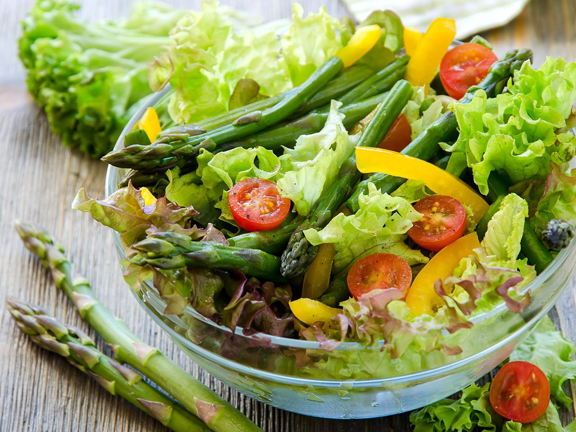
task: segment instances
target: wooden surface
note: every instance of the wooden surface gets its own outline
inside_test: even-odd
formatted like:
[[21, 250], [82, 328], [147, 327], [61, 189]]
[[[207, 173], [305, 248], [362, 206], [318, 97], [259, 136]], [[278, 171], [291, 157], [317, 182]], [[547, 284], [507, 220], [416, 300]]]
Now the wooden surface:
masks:
[[[122, 279], [109, 232], [86, 215], [69, 209], [76, 190], [84, 185], [91, 196], [103, 196], [105, 166], [61, 146], [59, 138], [51, 134], [45, 117], [27, 95], [22, 68], [17, 58], [16, 41], [20, 31], [18, 22], [32, 6], [33, 0], [0, 0], [0, 186], [0, 306], [6, 295], [14, 295], [41, 305], [65, 322], [87, 329], [66, 297], [55, 289], [48, 274], [22, 245], [13, 228], [13, 220], [19, 218], [40, 223], [61, 239], [77, 267], [91, 282], [103, 302], [144, 340], [157, 347], [234, 404], [267, 431], [280, 432], [377, 431], [410, 431], [406, 415], [363, 421], [333, 421], [306, 417], [279, 410], [251, 400], [227, 388], [202, 371], [183, 355], [138, 306]], [[41, 350], [20, 334], [4, 308], [0, 309], [0, 431], [52, 431], [56, 432], [109, 431], [165, 431], [164, 427], [125, 402], [108, 394], [95, 383], [54, 354]], [[541, 63], [546, 54], [576, 60], [576, 0], [533, 0], [519, 18], [505, 28], [493, 31], [485, 35], [494, 45], [498, 55], [511, 47], [527, 46], [534, 50], [536, 63]], [[271, 19], [290, 16], [290, 0], [244, 0], [226, 2]], [[127, 13], [130, 2], [117, 0], [84, 0], [82, 15], [91, 19], [110, 18]], [[566, 291], [557, 308], [557, 320], [567, 336], [576, 340], [575, 311], [575, 290], [573, 285]], [[345, 7], [336, 0], [306, 0], [305, 8], [313, 10], [324, 3], [331, 13], [340, 16], [347, 14]], [[199, 2], [182, 0], [169, 2], [180, 6], [197, 7]], [[563, 416], [566, 420], [572, 415], [566, 411]]]

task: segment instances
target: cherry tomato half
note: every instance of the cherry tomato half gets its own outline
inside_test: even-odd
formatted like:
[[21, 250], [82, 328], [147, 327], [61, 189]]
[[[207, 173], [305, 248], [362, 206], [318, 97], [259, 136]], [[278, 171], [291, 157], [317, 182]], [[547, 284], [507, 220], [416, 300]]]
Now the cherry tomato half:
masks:
[[405, 114], [401, 113], [396, 119], [379, 145], [380, 148], [401, 152], [411, 141], [412, 130]]
[[548, 380], [543, 371], [531, 363], [520, 361], [515, 361], [506, 364], [497, 374], [492, 383], [489, 396], [491, 405], [496, 412], [507, 419], [522, 423], [530, 423], [539, 418], [546, 410], [549, 404], [550, 396], [550, 389]]
[[396, 255], [384, 253], [379, 253], [367, 256], [357, 261], [351, 268], [347, 277], [347, 282], [350, 293], [357, 299], [362, 295], [376, 289], [381, 289], [396, 288], [402, 291], [406, 294], [410, 286], [412, 279], [412, 272], [408, 263], [403, 259]]
[[443, 85], [449, 95], [456, 99], [461, 99], [470, 87], [477, 84], [487, 76], [490, 66], [498, 60], [496, 55], [488, 48], [482, 45], [474, 43], [466, 43], [457, 46], [445, 54], [440, 66], [440, 77]]
[[465, 231], [466, 225], [466, 213], [465, 209], [459, 201], [451, 197], [440, 195], [431, 195], [420, 200], [414, 205], [414, 209], [424, 215], [421, 219], [414, 223], [408, 234], [416, 244], [430, 251], [438, 251], [461, 237]]
[[276, 183], [268, 180], [256, 178], [249, 178], [241, 181], [232, 187], [229, 193], [229, 203], [232, 214], [239, 226], [248, 231], [261, 231], [273, 229], [279, 226], [286, 217], [290, 209], [290, 200], [280, 196]]

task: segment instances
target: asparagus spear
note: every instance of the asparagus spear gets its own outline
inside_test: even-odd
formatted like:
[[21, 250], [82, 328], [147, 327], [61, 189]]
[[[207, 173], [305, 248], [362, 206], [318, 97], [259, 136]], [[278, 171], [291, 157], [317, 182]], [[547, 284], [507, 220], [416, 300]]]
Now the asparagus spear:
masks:
[[[476, 86], [471, 87], [460, 103], [469, 103], [477, 90], [482, 89], [490, 96], [500, 92], [514, 72], [519, 69], [524, 62], [532, 58], [532, 51], [528, 49], [510, 50], [501, 61], [494, 62], [486, 78]], [[404, 154], [425, 160], [430, 159], [440, 148], [438, 142], [448, 141], [457, 129], [457, 123], [454, 113], [450, 111], [441, 116], [438, 120], [428, 127], [424, 132], [401, 152]], [[384, 192], [389, 193], [396, 189], [404, 181], [384, 174], [378, 173], [372, 175], [367, 179], [359, 183], [345, 205], [353, 212], [358, 211], [358, 199], [360, 195], [367, 192], [368, 183], [373, 183]]]
[[236, 119], [233, 123], [203, 134], [189, 137], [183, 140], [178, 138], [173, 141], [160, 139], [160, 141], [146, 146], [132, 145], [106, 155], [102, 159], [112, 165], [123, 168], [150, 169], [154, 167], [169, 166], [178, 157], [192, 157], [197, 153], [198, 147], [204, 143], [211, 143], [215, 146], [226, 142], [244, 137], [276, 124], [296, 112], [304, 102], [315, 94], [343, 68], [343, 62], [338, 57], [333, 57], [317, 70], [302, 84], [277, 104], [262, 111], [254, 111]]
[[[330, 102], [357, 85], [375, 74], [373, 69], [365, 65], [359, 64], [345, 69], [300, 108], [298, 112], [306, 112]], [[292, 89], [279, 95], [258, 101], [213, 117], [198, 122], [197, 126], [207, 131], [221, 127], [233, 122], [237, 118], [254, 111], [260, 111], [272, 107], [291, 94], [296, 89]]]
[[252, 232], [239, 235], [228, 239], [230, 245], [238, 248], [249, 249], [258, 249], [271, 254], [280, 254], [285, 248], [291, 235], [303, 220], [300, 218], [296, 218], [288, 223], [284, 223], [279, 227], [273, 230]]
[[[403, 78], [406, 70], [406, 66], [409, 60], [409, 56], [402, 56], [383, 69], [354, 88], [339, 99], [345, 105], [354, 101], [364, 99], [390, 89], [393, 83]], [[392, 84], [387, 83], [392, 82]]]
[[[238, 147], [250, 148], [260, 146], [274, 151], [284, 146], [293, 146], [299, 136], [318, 132], [325, 124], [329, 111], [329, 106], [320, 110], [312, 112], [298, 119], [273, 127], [247, 138], [226, 143], [213, 149], [214, 153]], [[387, 93], [382, 93], [359, 102], [349, 104], [341, 108], [340, 112], [345, 115], [343, 123], [346, 128], [350, 128], [374, 109], [386, 97]], [[166, 187], [162, 182], [166, 180], [165, 171], [171, 167], [164, 166], [150, 171], [138, 170], [131, 170], [122, 180], [118, 187], [125, 187], [130, 180], [135, 187], [154, 186], [160, 182], [159, 187]], [[181, 160], [174, 160], [176, 166], [180, 167], [182, 173], [190, 172], [196, 168], [195, 160]], [[396, 75], [385, 80], [386, 88], [390, 88], [398, 80]], [[405, 67], [399, 70], [404, 73]]]
[[219, 243], [194, 241], [188, 236], [172, 232], [164, 232], [151, 235], [130, 247], [141, 253], [129, 258], [131, 262], [140, 265], [150, 264], [154, 267], [165, 269], [175, 269], [190, 266], [198, 266], [208, 268], [217, 268], [225, 270], [238, 270], [249, 276], [276, 282], [285, 282], [279, 272], [280, 261], [278, 257], [257, 249], [244, 249], [239, 247], [227, 246]]
[[[283, 254], [280, 270], [283, 276], [287, 278], [294, 278], [304, 274], [318, 253], [318, 247], [310, 244], [304, 235], [304, 230], [312, 228], [321, 229], [327, 224], [347, 197], [354, 186], [361, 179], [361, 174], [356, 168], [356, 161], [353, 154], [350, 159], [342, 166], [338, 177], [317, 202], [308, 217], [293, 233]], [[396, 83], [386, 98], [378, 107], [371, 121], [363, 132], [357, 146], [376, 147], [380, 142], [394, 121], [402, 111], [412, 94], [412, 87], [407, 81], [401, 80]]]
[[30, 336], [33, 342], [43, 348], [56, 353], [67, 359], [73, 365], [82, 371], [90, 375], [103, 387], [113, 395], [119, 395], [160, 422], [171, 430], [179, 432], [206, 432], [211, 431], [199, 418], [193, 415], [175, 401], [149, 385], [133, 370], [119, 364], [96, 349], [93, 342], [88, 336], [78, 329], [61, 323], [38, 306], [12, 298], [7, 298], [7, 305], [11, 315], [22, 332]]
[[74, 274], [71, 264], [64, 254], [64, 249], [48, 232], [33, 224], [16, 221], [16, 228], [25, 245], [30, 251], [41, 259], [43, 265], [50, 270], [57, 287], [63, 290], [74, 303], [82, 317], [109, 345], [113, 346], [116, 358], [119, 362], [128, 364], [142, 373], [170, 394], [188, 410], [199, 417], [214, 432], [235, 432], [262, 431], [240, 412], [166, 357], [158, 350], [147, 345], [130, 331], [124, 322], [119, 320], [106, 308], [100, 303], [87, 280]]

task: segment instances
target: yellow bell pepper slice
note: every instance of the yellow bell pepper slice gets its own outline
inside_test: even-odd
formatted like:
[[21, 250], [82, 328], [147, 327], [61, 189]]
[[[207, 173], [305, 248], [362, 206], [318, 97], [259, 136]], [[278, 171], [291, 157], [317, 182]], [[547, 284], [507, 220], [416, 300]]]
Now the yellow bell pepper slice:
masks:
[[456, 29], [455, 20], [443, 18], [438, 18], [432, 22], [415, 49], [408, 64], [405, 79], [415, 86], [423, 86], [430, 83], [434, 77], [443, 57], [446, 53], [456, 34]]
[[370, 51], [378, 41], [381, 35], [381, 28], [377, 25], [370, 25], [358, 28], [346, 46], [342, 48], [336, 53], [336, 57], [340, 58], [344, 64], [344, 67], [348, 67], [352, 65]]
[[417, 46], [423, 38], [423, 34], [418, 29], [410, 27], [404, 27], [403, 34], [404, 44], [405, 50], [407, 55], [413, 56]]
[[309, 325], [311, 325], [319, 321], [324, 322], [328, 321], [340, 313], [342, 313], [342, 309], [330, 307], [318, 301], [306, 298], [301, 298], [289, 303], [290, 308], [297, 319]]
[[476, 233], [471, 233], [459, 239], [440, 250], [424, 267], [418, 274], [414, 280], [408, 292], [406, 299], [407, 305], [416, 316], [426, 314], [431, 316], [435, 313], [434, 308], [442, 305], [442, 300], [437, 294], [434, 289], [434, 283], [439, 279], [443, 280], [452, 275], [454, 270], [459, 264], [462, 258], [472, 255], [475, 249], [481, 247]]
[[363, 147], [359, 147], [355, 150], [358, 170], [363, 173], [372, 173], [377, 172], [408, 179], [423, 181], [431, 190], [440, 195], [450, 196], [467, 205], [473, 210], [476, 222], [478, 223], [489, 207], [488, 203], [469, 186], [464, 182], [446, 171], [428, 162], [389, 150]]
[[303, 282], [302, 297], [312, 299], [317, 299], [326, 291], [329, 285], [331, 271], [335, 254], [335, 248], [333, 244], [321, 244], [316, 257], [305, 274]]
[[144, 130], [151, 142], [154, 142], [159, 133], [162, 131], [158, 116], [154, 108], [149, 107], [144, 114], [140, 119], [135, 125], [133, 130]]
[[146, 187], [142, 187], [140, 190], [141, 195], [144, 200], [146, 206], [154, 204], [157, 200], [154, 196]]

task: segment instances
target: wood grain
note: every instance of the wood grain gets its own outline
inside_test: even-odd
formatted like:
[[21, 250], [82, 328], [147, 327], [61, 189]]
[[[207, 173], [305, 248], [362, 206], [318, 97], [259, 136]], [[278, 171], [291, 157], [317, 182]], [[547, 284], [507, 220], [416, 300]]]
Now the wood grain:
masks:
[[[77, 152], [61, 146], [59, 138], [51, 134], [45, 117], [26, 93], [23, 71], [17, 56], [16, 38], [19, 34], [18, 22], [32, 6], [33, 0], [1, 1], [0, 5], [0, 143], [0, 276], [0, 306], [6, 295], [17, 296], [44, 306], [62, 320], [86, 329], [64, 295], [56, 291], [48, 274], [22, 245], [13, 229], [13, 219], [18, 218], [41, 223], [62, 240], [79, 271], [89, 279], [105, 305], [127, 322], [137, 335], [163, 351], [191, 373], [229, 400], [265, 430], [275, 432], [382, 431], [397, 432], [410, 430], [406, 415], [363, 421], [338, 421], [310, 418], [279, 410], [251, 400], [225, 386], [201, 370], [182, 354], [137, 305], [123, 282], [109, 233], [86, 215], [70, 210], [70, 204], [77, 190], [84, 185], [91, 195], [103, 196], [105, 165], [89, 160]], [[92, 381], [57, 356], [42, 350], [30, 343], [15, 327], [3, 307], [0, 311], [0, 370], [3, 374], [0, 384], [0, 431], [52, 431], [56, 432], [135, 431], [160, 432], [165, 428], [119, 398], [112, 397]], [[571, 60], [576, 59], [576, 28], [571, 25], [576, 13], [575, 0], [533, 0], [519, 18], [506, 27], [485, 34], [500, 55], [510, 47], [528, 46], [534, 49], [536, 63], [541, 63], [546, 55], [563, 56]], [[252, 0], [224, 1], [272, 20], [290, 16], [290, 0], [256, 1]], [[85, 0], [81, 14], [92, 19], [116, 17], [128, 13], [129, 2], [110, 0]], [[576, 291], [572, 285], [558, 304], [556, 320], [569, 338], [576, 339]], [[305, 9], [314, 11], [323, 3], [333, 15], [344, 16], [347, 9], [337, 0], [306, 0]], [[198, 7], [199, 1], [171, 0], [171, 4], [185, 8]], [[567, 421], [572, 414], [566, 412], [562, 414]]]

